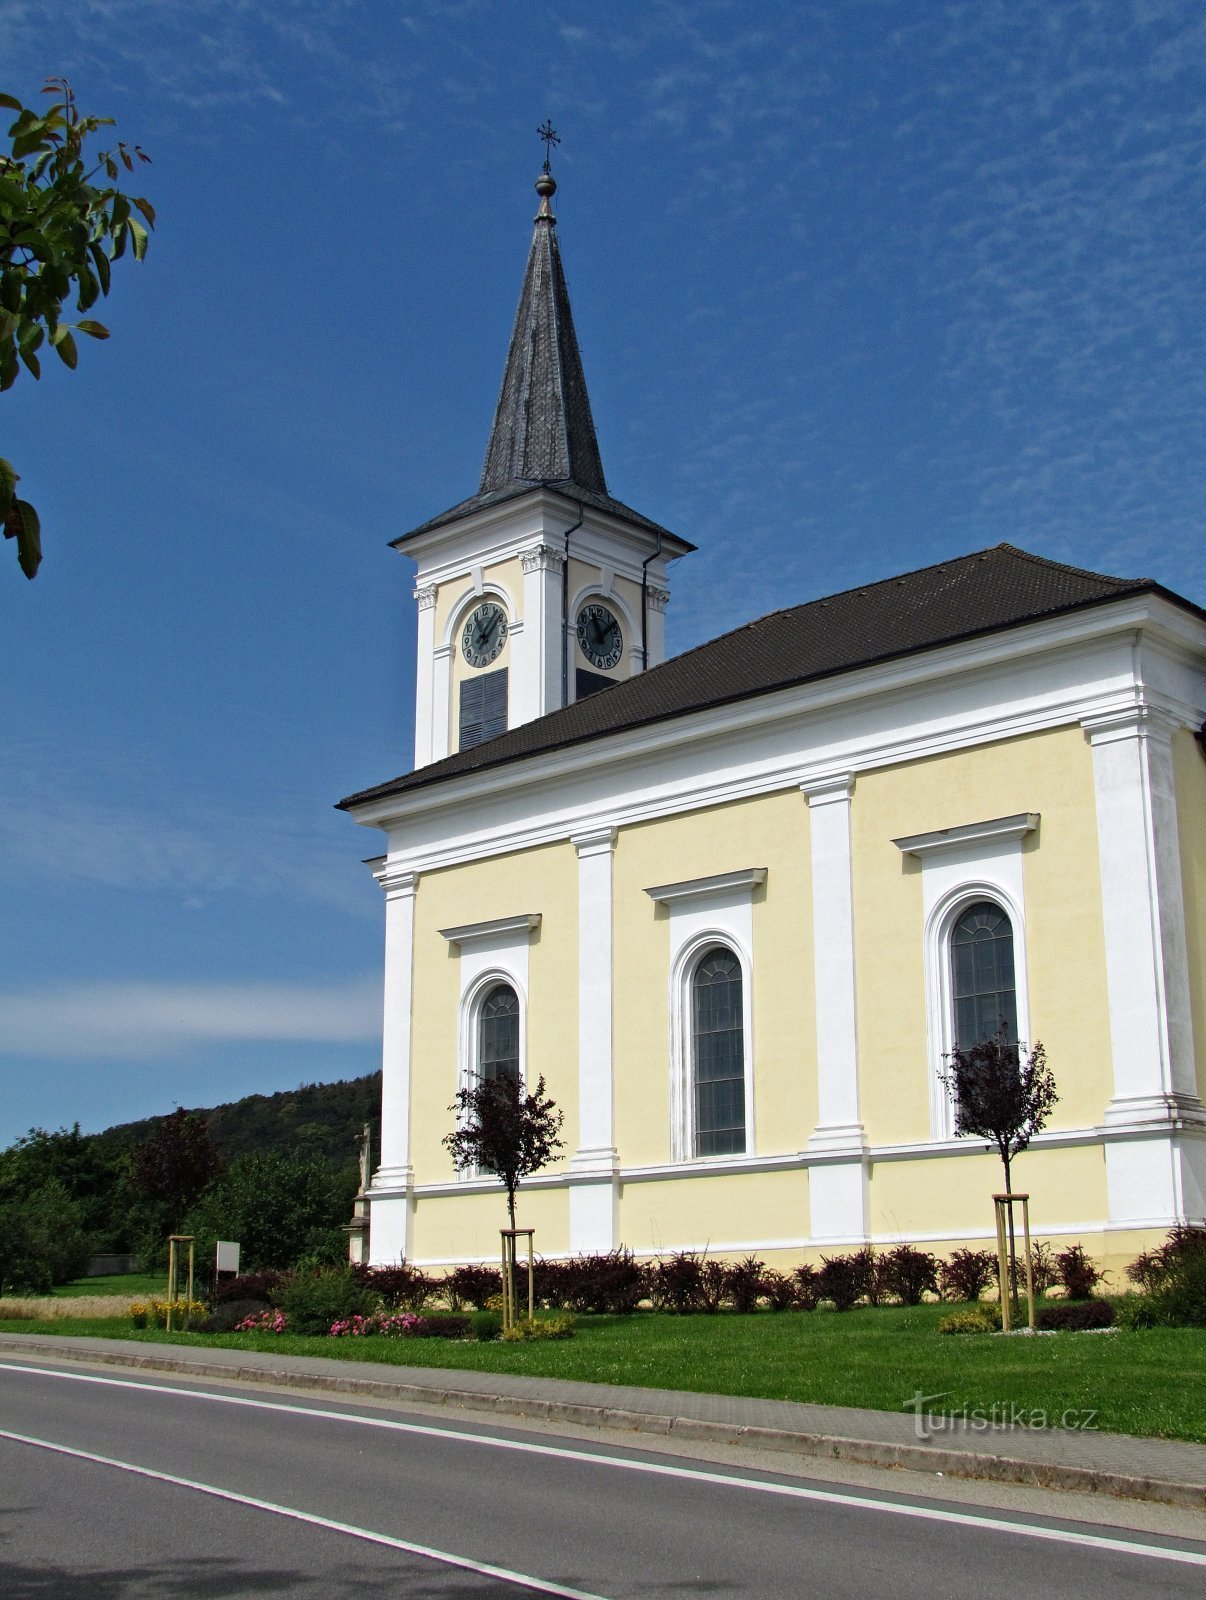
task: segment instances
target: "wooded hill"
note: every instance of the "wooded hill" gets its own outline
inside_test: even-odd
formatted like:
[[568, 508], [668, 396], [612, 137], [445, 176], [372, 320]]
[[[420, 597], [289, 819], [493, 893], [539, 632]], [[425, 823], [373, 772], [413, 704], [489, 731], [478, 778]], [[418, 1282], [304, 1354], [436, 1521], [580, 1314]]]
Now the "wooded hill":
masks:
[[[375, 1154], [381, 1095], [381, 1072], [326, 1084], [309, 1084], [270, 1095], [253, 1095], [212, 1108], [189, 1108], [204, 1120], [225, 1164], [245, 1154], [273, 1150], [299, 1157], [355, 1167], [363, 1124], [371, 1124]], [[152, 1117], [140, 1121], [115, 1125], [95, 1135], [84, 1135], [106, 1163], [127, 1154], [150, 1138], [164, 1118]]]

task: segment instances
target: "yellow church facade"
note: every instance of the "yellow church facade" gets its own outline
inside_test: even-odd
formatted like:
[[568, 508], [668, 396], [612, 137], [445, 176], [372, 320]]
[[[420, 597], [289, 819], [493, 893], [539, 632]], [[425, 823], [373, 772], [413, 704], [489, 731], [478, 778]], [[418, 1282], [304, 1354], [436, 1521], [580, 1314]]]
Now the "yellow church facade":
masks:
[[610, 496], [603, 476], [557, 247], [548, 174], [479, 494], [397, 541], [417, 561], [418, 651], [415, 770], [340, 803], [385, 843], [371, 866], [385, 896], [385, 1007], [380, 1165], [371, 1184], [371, 1259], [438, 1267], [496, 1258], [504, 1211], [496, 1178], [456, 1175], [444, 1145], [458, 1088], [503, 1071], [544, 1085], [564, 1114], [562, 1158], [522, 1185], [519, 1215], [547, 1256], [626, 1247], [643, 1257], [684, 1249], [759, 1256], [782, 1268], [833, 1249], [911, 1241], [937, 1251], [990, 1239], [1001, 1162], [976, 1141], [958, 1138], [943, 1073], [948, 1052], [1006, 1021], [1015, 1039], [1044, 1043], [1060, 1096], [1050, 1120], [1014, 1166], [1039, 1238], [1082, 1242], [1114, 1271], [1179, 1221], [1206, 1221], [1206, 615], [1156, 583], [1090, 574], [1003, 545], [780, 612], [667, 662], [663, 626], [674, 563], [693, 547]]

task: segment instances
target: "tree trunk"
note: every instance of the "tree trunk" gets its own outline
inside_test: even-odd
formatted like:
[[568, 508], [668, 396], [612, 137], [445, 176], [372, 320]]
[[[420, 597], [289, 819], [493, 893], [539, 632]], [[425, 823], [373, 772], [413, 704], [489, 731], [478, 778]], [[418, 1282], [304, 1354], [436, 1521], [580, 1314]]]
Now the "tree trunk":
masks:
[[[1008, 1204], [1008, 1261], [1009, 1283], [1008, 1289], [1011, 1306], [1016, 1313], [1020, 1310], [1020, 1300], [1016, 1253], [1016, 1234], [1015, 1221], [1012, 1203]], [[1005, 1173], [1005, 1189], [1007, 1194], [1012, 1194], [1010, 1156], [1007, 1149], [1002, 1154]]]

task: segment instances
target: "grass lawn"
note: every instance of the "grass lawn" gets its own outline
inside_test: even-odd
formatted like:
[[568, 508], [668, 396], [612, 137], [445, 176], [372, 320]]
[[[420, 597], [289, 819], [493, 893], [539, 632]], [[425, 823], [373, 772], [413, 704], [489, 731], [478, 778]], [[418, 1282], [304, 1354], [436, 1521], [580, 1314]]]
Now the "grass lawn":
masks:
[[1102, 1430], [1206, 1442], [1206, 1329], [1161, 1329], [1006, 1338], [987, 1335], [951, 1337], [936, 1334], [936, 1323], [950, 1307], [929, 1305], [827, 1312], [677, 1317], [646, 1312], [627, 1317], [582, 1317], [570, 1341], [511, 1345], [375, 1338], [337, 1339], [259, 1334], [210, 1335], [133, 1331], [125, 1320], [0, 1321], [0, 1331], [108, 1336], [203, 1347], [211, 1345], [403, 1365], [471, 1369], [660, 1388], [754, 1396], [899, 1411], [916, 1391], [944, 1397], [934, 1409], [1010, 1407], [1043, 1410], [1054, 1423], [1067, 1410], [1094, 1410]]
[[82, 1278], [56, 1287], [53, 1291], [55, 1296], [78, 1297], [125, 1295], [131, 1300], [167, 1297], [167, 1273], [159, 1274], [130, 1273]]

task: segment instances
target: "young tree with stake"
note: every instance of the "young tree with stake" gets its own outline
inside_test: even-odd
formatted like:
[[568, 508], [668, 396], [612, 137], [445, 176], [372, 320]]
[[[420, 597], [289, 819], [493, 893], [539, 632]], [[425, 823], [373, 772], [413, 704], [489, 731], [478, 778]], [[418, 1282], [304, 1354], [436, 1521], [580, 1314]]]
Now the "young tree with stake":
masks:
[[[1027, 1148], [1033, 1135], [1041, 1130], [1058, 1098], [1053, 1074], [1047, 1063], [1044, 1046], [1038, 1041], [1026, 1055], [1024, 1046], [1012, 1041], [1004, 1023], [995, 1035], [964, 1047], [956, 1046], [946, 1058], [949, 1064], [940, 1077], [954, 1100], [956, 1136], [983, 1139], [995, 1147], [1003, 1162], [1006, 1193], [1012, 1194], [1011, 1165], [1013, 1158]], [[1009, 1245], [1011, 1285], [1016, 1276], [1016, 1245], [1012, 1206], [1009, 1211]]]
[[481, 1170], [495, 1174], [505, 1186], [511, 1229], [515, 1228], [515, 1194], [523, 1178], [542, 1169], [563, 1145], [558, 1135], [564, 1115], [546, 1093], [543, 1075], [530, 1093], [513, 1073], [486, 1079], [480, 1079], [458, 1091], [454, 1104], [449, 1109], [458, 1114], [458, 1127], [443, 1140], [458, 1171]]

